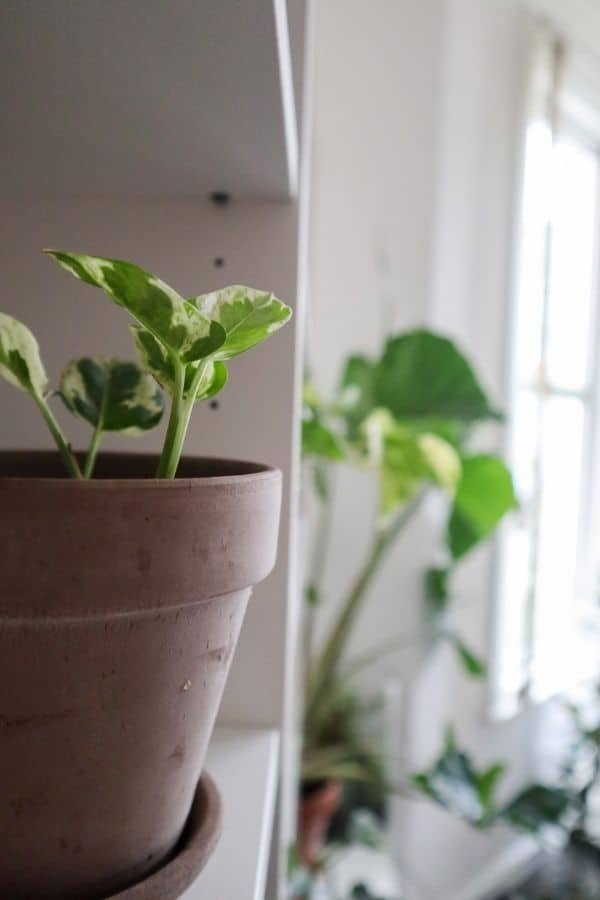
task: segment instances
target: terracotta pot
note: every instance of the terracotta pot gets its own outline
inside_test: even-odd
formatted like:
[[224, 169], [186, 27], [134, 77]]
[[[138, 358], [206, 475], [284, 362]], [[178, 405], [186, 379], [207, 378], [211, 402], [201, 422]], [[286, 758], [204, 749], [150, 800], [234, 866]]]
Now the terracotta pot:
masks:
[[154, 480], [155, 458], [130, 455], [108, 455], [98, 461], [98, 480], [77, 481], [64, 478], [55, 454], [0, 454], [0, 544], [2, 556], [0, 618], [0, 896], [12, 900], [94, 900], [116, 893], [156, 869], [173, 850], [188, 817], [251, 588], [270, 572], [275, 562], [281, 487], [280, 472], [250, 463], [203, 459], [183, 461], [176, 481]]
[[196, 790], [191, 811], [182, 836], [172, 857], [159, 869], [131, 887], [112, 895], [106, 900], [178, 900], [204, 867], [216, 845], [220, 836], [222, 819], [222, 803], [218, 790], [210, 777], [204, 772]]
[[342, 793], [342, 782], [335, 780], [329, 780], [318, 783], [303, 785], [299, 804], [298, 823], [298, 852], [303, 863], [310, 868], [317, 866], [321, 858], [330, 824], [341, 803]]

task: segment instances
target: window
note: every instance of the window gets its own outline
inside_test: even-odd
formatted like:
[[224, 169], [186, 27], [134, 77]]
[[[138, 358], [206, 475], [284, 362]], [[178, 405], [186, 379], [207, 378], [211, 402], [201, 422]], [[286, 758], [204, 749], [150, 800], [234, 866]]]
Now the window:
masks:
[[503, 535], [500, 554], [493, 710], [499, 715], [513, 714], [524, 694], [538, 701], [595, 673], [598, 638], [591, 628], [596, 616], [600, 550], [593, 483], [600, 478], [597, 435], [599, 422], [600, 358], [598, 332], [598, 281], [600, 198], [600, 143], [594, 131], [567, 117], [558, 87], [562, 66], [562, 47], [546, 38], [538, 48], [532, 83], [532, 108], [526, 131], [514, 311], [509, 352], [510, 382], [510, 412], [508, 453], [521, 503], [520, 511]]

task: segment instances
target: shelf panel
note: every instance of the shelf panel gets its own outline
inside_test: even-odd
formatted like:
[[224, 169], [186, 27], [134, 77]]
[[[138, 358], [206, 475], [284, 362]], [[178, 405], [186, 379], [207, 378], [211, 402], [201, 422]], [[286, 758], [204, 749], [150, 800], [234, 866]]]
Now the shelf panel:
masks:
[[297, 144], [289, 40], [285, 0], [201, 0], [101, 0], [47, 0], [7, 0], [0, 15], [0, 101], [3, 111], [4, 128], [0, 160], [0, 195], [49, 195], [194, 196], [222, 190], [246, 197], [284, 198], [296, 194]]
[[264, 900], [276, 795], [279, 739], [275, 731], [220, 727], [215, 730], [209, 750], [206, 768], [216, 781], [222, 796], [224, 807], [223, 833], [216, 850], [196, 882], [182, 895], [181, 900]]

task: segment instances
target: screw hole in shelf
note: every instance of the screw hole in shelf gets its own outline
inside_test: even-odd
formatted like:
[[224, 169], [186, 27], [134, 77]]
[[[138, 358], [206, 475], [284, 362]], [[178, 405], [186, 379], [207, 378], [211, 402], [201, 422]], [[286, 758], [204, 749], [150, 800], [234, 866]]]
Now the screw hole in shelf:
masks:
[[212, 410], [218, 410], [220, 407], [220, 401], [215, 399], [214, 399], [210, 401], [209, 405]]
[[211, 202], [216, 206], [224, 207], [228, 205], [231, 199], [231, 194], [227, 191], [218, 190], [211, 192], [210, 197]]

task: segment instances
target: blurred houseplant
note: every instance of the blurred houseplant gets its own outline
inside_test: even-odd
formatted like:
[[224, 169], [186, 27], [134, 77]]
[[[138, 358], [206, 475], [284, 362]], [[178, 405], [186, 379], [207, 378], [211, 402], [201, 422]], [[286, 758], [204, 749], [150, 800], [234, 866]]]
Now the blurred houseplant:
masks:
[[533, 878], [518, 896], [538, 900], [597, 900], [600, 895], [600, 684], [595, 699], [580, 706], [568, 705], [572, 726], [572, 737], [555, 784], [535, 783], [527, 785], [515, 795], [502, 802], [497, 798], [506, 766], [501, 761], [479, 770], [466, 752], [458, 746], [450, 730], [441, 754], [431, 767], [413, 777], [414, 786], [452, 814], [480, 830], [488, 830], [498, 825], [505, 825], [540, 839], [550, 853], [541, 873]]
[[[298, 851], [306, 864], [316, 865], [337, 797], [333, 786], [367, 785], [376, 806], [386, 794], [386, 768], [378, 747], [366, 735], [366, 717], [372, 701], [362, 699], [350, 684], [350, 676], [358, 668], [397, 648], [397, 641], [390, 641], [362, 660], [347, 659], [347, 646], [358, 615], [370, 597], [373, 579], [430, 492], [436, 492], [445, 498], [447, 514], [443, 565], [428, 570], [424, 577], [424, 598], [427, 605], [430, 642], [448, 641], [456, 650], [464, 667], [473, 676], [481, 676], [486, 668], [450, 626], [447, 613], [451, 595], [451, 579], [454, 568], [477, 544], [491, 536], [504, 515], [516, 505], [511, 475], [499, 456], [470, 451], [470, 438], [478, 423], [501, 420], [466, 358], [451, 340], [422, 328], [390, 337], [377, 360], [356, 354], [347, 359], [335, 398], [324, 402], [311, 382], [306, 383], [303, 428], [303, 452], [320, 505], [314, 552], [306, 589], [305, 687]], [[325, 600], [322, 593], [332, 501], [331, 471], [341, 464], [371, 471], [378, 485], [378, 512], [365, 558], [339, 608], [320, 648], [314, 648], [314, 620]]]

